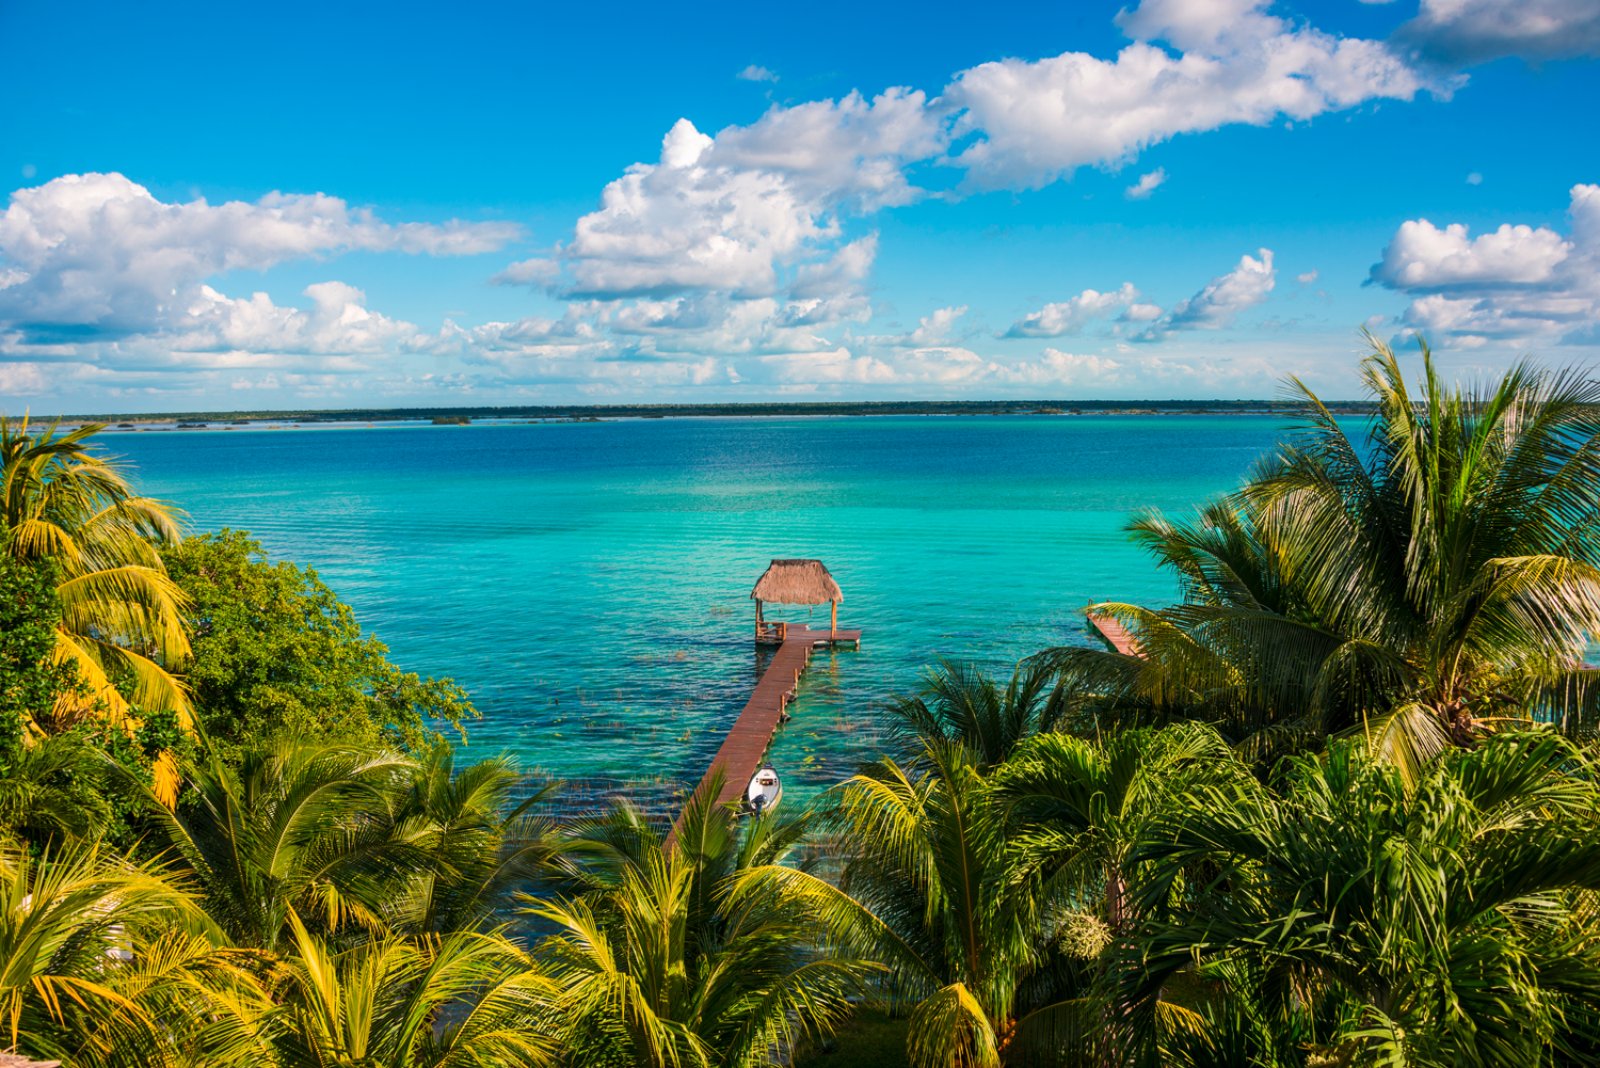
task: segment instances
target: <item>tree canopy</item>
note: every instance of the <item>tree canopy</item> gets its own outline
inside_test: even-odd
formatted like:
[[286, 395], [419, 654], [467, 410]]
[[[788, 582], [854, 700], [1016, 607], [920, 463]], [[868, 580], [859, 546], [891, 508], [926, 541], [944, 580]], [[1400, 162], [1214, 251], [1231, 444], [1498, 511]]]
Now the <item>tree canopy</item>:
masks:
[[460, 724], [476, 714], [465, 692], [453, 682], [405, 672], [390, 661], [386, 645], [360, 628], [352, 611], [311, 569], [269, 560], [260, 545], [245, 532], [228, 530], [195, 536], [163, 550], [166, 569], [187, 598], [192, 654], [186, 678], [204, 731], [221, 750], [237, 749], [243, 743], [281, 735], [306, 740], [339, 740], [421, 747], [436, 735], [436, 723]]

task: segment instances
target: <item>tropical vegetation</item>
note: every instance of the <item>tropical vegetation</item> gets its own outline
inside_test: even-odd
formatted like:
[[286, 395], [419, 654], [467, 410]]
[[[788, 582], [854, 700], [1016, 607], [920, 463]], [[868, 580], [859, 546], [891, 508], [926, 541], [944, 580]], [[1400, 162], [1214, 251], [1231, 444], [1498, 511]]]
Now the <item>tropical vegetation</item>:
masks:
[[1600, 757], [1589, 645], [1600, 631], [1600, 386], [1579, 374], [1520, 367], [1482, 391], [1447, 386], [1425, 352], [1420, 387], [1379, 344], [1364, 369], [1377, 406], [1364, 434], [1301, 387], [1302, 431], [1194, 520], [1137, 516], [1130, 531], [1178, 579], [1183, 603], [1160, 609], [1108, 604], [1138, 642], [1130, 653], [1075, 646], [1028, 657], [1007, 681], [952, 661], [886, 710], [886, 750], [808, 809], [740, 817], [697, 792], [676, 812], [580, 807], [502, 758], [472, 759], [450, 737], [474, 713], [457, 685], [404, 672], [313, 572], [269, 560], [243, 532], [180, 538], [172, 509], [140, 497], [86, 428], [0, 426], [0, 1053], [93, 1068], [835, 1067], [863, 1062], [852, 1041], [868, 1027], [874, 1065], [961, 1068], [1064, 1064], [1101, 1066], [1578, 1065], [1600, 1061]]

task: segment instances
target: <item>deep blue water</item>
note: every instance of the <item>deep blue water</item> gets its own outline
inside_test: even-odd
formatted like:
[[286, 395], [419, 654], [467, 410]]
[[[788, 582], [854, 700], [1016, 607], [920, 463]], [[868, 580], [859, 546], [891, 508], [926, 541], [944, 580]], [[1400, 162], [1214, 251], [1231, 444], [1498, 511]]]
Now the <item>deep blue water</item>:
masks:
[[[251, 531], [272, 555], [314, 567], [407, 669], [458, 679], [484, 715], [470, 730], [473, 750], [514, 752], [529, 771], [568, 777], [628, 780], [647, 795], [695, 780], [757, 678], [749, 589], [772, 557], [822, 557], [846, 593], [840, 623], [866, 631], [861, 650], [817, 655], [772, 755], [799, 793], [836, 781], [876, 748], [877, 711], [886, 697], [916, 689], [926, 667], [941, 658], [968, 660], [1007, 675], [1017, 659], [1047, 646], [1087, 641], [1081, 608], [1094, 599], [1166, 604], [1175, 588], [1122, 534], [1129, 515], [1146, 506], [1181, 512], [1237, 482], [1285, 433], [1282, 419], [1266, 416], [1036, 417], [644, 420], [592, 423], [107, 434], [109, 447], [133, 461], [141, 488], [185, 508], [195, 531], [234, 527]], [[826, 606], [809, 618], [826, 625]]]

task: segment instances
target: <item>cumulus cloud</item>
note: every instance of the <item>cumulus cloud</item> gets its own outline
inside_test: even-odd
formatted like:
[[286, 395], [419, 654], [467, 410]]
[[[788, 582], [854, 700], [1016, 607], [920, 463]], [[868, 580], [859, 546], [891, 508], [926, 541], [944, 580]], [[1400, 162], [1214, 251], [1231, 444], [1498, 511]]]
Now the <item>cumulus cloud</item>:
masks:
[[1151, 324], [1139, 339], [1148, 341], [1159, 340], [1176, 331], [1221, 329], [1231, 325], [1238, 313], [1265, 301], [1274, 288], [1276, 279], [1271, 249], [1261, 248], [1254, 257], [1246, 253], [1233, 270], [1214, 279], [1192, 297], [1181, 302]]
[[1397, 32], [1397, 40], [1444, 64], [1464, 66], [1510, 56], [1536, 61], [1600, 55], [1600, 6], [1592, 0], [1461, 0], [1422, 0], [1418, 15]]
[[1078, 333], [1092, 321], [1108, 316], [1118, 309], [1130, 309], [1138, 305], [1142, 318], [1151, 318], [1147, 311], [1153, 306], [1137, 304], [1138, 291], [1129, 281], [1117, 289], [1106, 293], [1089, 288], [1065, 301], [1051, 303], [1013, 323], [1003, 336], [1011, 338], [1052, 338]]
[[775, 83], [779, 80], [778, 74], [763, 66], [755, 64], [750, 64], [737, 73], [735, 77], [743, 81]]
[[942, 344], [948, 340], [956, 321], [967, 313], [967, 305], [940, 308], [919, 320], [919, 326], [906, 337], [906, 343], [914, 347], [922, 347]]
[[[1302, 119], [1375, 99], [1409, 99], [1431, 84], [1381, 42], [1341, 38], [1267, 14], [1265, 0], [1219, 0], [1199, 6], [1179, 0], [1147, 0], [1117, 19], [1134, 42], [1111, 60], [1074, 52], [1035, 61], [1007, 59], [960, 71], [937, 100], [906, 87], [772, 108], [756, 122], [706, 134], [683, 118], [666, 134], [658, 160], [635, 164], [603, 190], [600, 207], [578, 220], [571, 238], [543, 257], [512, 265], [496, 280], [538, 286], [578, 299], [658, 298], [693, 292], [719, 292], [742, 298], [768, 297], [791, 285], [795, 296], [818, 296], [823, 279], [860, 287], [876, 244], [852, 246], [849, 222], [929, 195], [911, 179], [916, 166], [933, 162], [965, 169], [970, 187], [1040, 187], [1086, 165], [1119, 167], [1152, 143], [1233, 123], [1263, 124], [1281, 117]], [[1127, 192], [1135, 199], [1150, 195], [1167, 177], [1159, 167], [1143, 175]]]
[[1295, 280], [1302, 285], [1310, 285], [1316, 283], [1319, 277], [1319, 270], [1313, 269], [1297, 275]]
[[1125, 190], [1125, 196], [1130, 199], [1146, 199], [1160, 186], [1166, 181], [1167, 175], [1164, 168], [1159, 168], [1140, 176], [1136, 183]]
[[858, 292], [868, 277], [878, 249], [878, 234], [871, 234], [840, 247], [825, 261], [800, 265], [790, 288], [790, 296], [800, 299], [836, 296]]
[[769, 296], [780, 288], [781, 276], [794, 275], [801, 289], [817, 290], [829, 256], [843, 255], [832, 274], [836, 281], [865, 270], [876, 242], [844, 244], [840, 213], [867, 213], [917, 197], [904, 172], [905, 162], [938, 152], [942, 134], [921, 93], [895, 88], [869, 101], [861, 95], [772, 109], [753, 125], [725, 129], [712, 138], [682, 119], [666, 134], [657, 163], [635, 165], [604, 189], [600, 208], [578, 220], [571, 241], [556, 252], [566, 274], [554, 286], [572, 296], [608, 299], [715, 290], [743, 297]]
[[985, 188], [1032, 188], [1046, 185], [1087, 165], [1121, 165], [1152, 145], [1176, 136], [1236, 124], [1262, 125], [1282, 117], [1301, 120], [1375, 99], [1409, 100], [1425, 88], [1446, 92], [1448, 85], [1430, 84], [1412, 66], [1381, 42], [1337, 37], [1266, 14], [1264, 0], [1221, 0], [1200, 4], [1177, 0], [1148, 0], [1118, 16], [1118, 24], [1135, 41], [1110, 61], [1077, 51], [1035, 61], [1008, 59], [986, 63], [962, 72], [945, 92], [946, 103], [960, 110], [955, 132], [975, 138], [957, 157], [971, 184]]
[[233, 269], [265, 269], [290, 260], [323, 257], [353, 250], [392, 251], [438, 255], [464, 255], [496, 250], [516, 236], [517, 227], [501, 223], [390, 224], [331, 196], [272, 193], [256, 202], [231, 201], [214, 205], [201, 198], [185, 203], [165, 203], [122, 174], [70, 175], [14, 192], [0, 219], [0, 324], [11, 323], [30, 336], [112, 336], [149, 331], [169, 324], [200, 283], [215, 275]]
[[1571, 242], [1548, 228], [1507, 224], [1472, 239], [1466, 224], [1450, 224], [1441, 229], [1425, 219], [1403, 222], [1384, 252], [1383, 260], [1373, 268], [1372, 278], [1392, 288], [1407, 290], [1436, 290], [1477, 285], [1533, 285], [1547, 282], [1572, 252]]
[[1600, 320], [1600, 185], [1578, 184], [1570, 190], [1570, 232], [1567, 236], [1549, 228], [1507, 223], [1474, 238], [1463, 223], [1439, 227], [1423, 218], [1402, 223], [1371, 273], [1370, 281], [1413, 297], [1403, 317], [1407, 327], [1438, 341], [1448, 339], [1458, 346], [1482, 345], [1490, 339], [1551, 342], [1593, 340], [1596, 322]]
[[204, 284], [184, 305], [165, 337], [173, 348], [190, 352], [247, 351], [261, 353], [313, 354], [372, 354], [385, 352], [416, 337], [418, 328], [409, 323], [387, 317], [367, 308], [365, 293], [342, 282], [332, 281], [309, 285], [303, 293], [311, 301], [310, 309], [276, 306], [265, 293], [256, 293], [247, 299], [232, 299]]

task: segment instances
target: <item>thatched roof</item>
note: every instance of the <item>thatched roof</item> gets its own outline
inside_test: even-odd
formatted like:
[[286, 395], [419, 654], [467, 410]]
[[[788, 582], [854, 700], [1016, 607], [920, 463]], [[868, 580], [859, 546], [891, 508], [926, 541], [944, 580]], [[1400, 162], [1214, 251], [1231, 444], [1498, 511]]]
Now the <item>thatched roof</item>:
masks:
[[814, 605], [844, 601], [842, 591], [823, 563], [815, 559], [774, 559], [752, 590], [751, 598], [762, 602], [805, 605]]
[[0, 1052], [0, 1068], [59, 1068], [60, 1061], [50, 1061], [44, 1062], [36, 1061], [8, 1052]]

